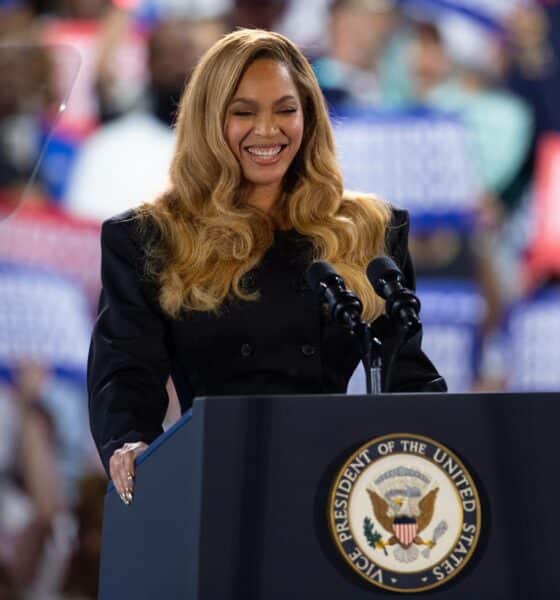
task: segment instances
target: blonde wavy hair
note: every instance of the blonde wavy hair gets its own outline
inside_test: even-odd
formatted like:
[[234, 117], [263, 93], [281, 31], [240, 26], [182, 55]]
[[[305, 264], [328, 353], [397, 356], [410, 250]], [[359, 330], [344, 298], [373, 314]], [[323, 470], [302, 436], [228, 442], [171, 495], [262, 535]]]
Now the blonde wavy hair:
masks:
[[[335, 154], [332, 131], [322, 94], [308, 61], [292, 42], [280, 34], [261, 30], [240, 29], [225, 36], [205, 53], [194, 70], [180, 102], [176, 125], [177, 141], [170, 172], [171, 186], [161, 197], [138, 208], [141, 224], [155, 224], [156, 235], [147, 248], [146, 273], [159, 283], [159, 301], [163, 311], [175, 318], [182, 311], [217, 311], [229, 296], [253, 302], [260, 294], [242, 289], [241, 278], [258, 264], [274, 240], [274, 228], [280, 223], [287, 224], [309, 238], [313, 245], [313, 259], [329, 261], [363, 302], [363, 317], [370, 322], [384, 310], [383, 302], [374, 294], [364, 270], [373, 257], [384, 253], [385, 232], [390, 218], [390, 208], [386, 203], [372, 196], [345, 192]], [[298, 90], [303, 111], [304, 128], [302, 145], [284, 178], [282, 199], [273, 216], [245, 203], [246, 186], [240, 165], [226, 142], [224, 131], [227, 108], [245, 71], [252, 62], [261, 58], [276, 60], [286, 65]]]

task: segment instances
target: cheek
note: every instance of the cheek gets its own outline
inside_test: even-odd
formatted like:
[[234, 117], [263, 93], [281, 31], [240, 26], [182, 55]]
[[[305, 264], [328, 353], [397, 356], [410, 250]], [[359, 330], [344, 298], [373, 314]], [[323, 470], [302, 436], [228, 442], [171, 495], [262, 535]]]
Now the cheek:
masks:
[[240, 123], [233, 120], [229, 120], [226, 124], [224, 131], [224, 135], [226, 139], [228, 145], [233, 154], [239, 158], [240, 154], [240, 144], [246, 134], [245, 127]]
[[304, 130], [304, 125], [303, 118], [299, 118], [293, 123], [291, 127], [289, 136], [295, 142], [296, 150], [301, 146]]

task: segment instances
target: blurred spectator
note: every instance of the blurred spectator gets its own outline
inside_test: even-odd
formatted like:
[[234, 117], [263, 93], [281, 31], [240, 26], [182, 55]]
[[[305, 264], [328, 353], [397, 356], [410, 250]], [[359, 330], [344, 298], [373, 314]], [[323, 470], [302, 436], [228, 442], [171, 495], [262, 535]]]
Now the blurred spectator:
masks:
[[[68, 91], [72, 92], [57, 130], [57, 136], [68, 142], [79, 143], [96, 128], [100, 120], [105, 119], [104, 94], [99, 101], [96, 92], [111, 92], [110, 99], [113, 103], [118, 98], [117, 108], [121, 112], [131, 107], [140, 95], [145, 81], [145, 35], [143, 29], [133, 20], [133, 13], [116, 8], [109, 2], [103, 3], [93, 2], [93, 6], [89, 9], [85, 0], [83, 6], [70, 4], [70, 8], [46, 15], [41, 18], [41, 40], [45, 46], [52, 49], [56, 68], [56, 80], [60, 96], [68, 96]], [[94, 18], [87, 15], [98, 12], [98, 16]], [[108, 65], [107, 54], [112, 59]]]
[[[147, 95], [153, 94], [155, 102], [160, 100], [159, 96], [170, 96], [167, 102], [175, 106], [185, 81], [190, 66], [194, 66], [197, 58], [221, 36], [226, 32], [225, 20], [218, 18], [200, 18], [194, 19], [183, 16], [171, 16], [157, 20], [152, 26], [155, 30], [147, 41], [146, 76]], [[115, 9], [107, 12], [97, 48], [95, 74], [95, 86], [98, 102], [100, 120], [105, 123], [135, 107], [131, 103], [130, 92], [126, 89], [129, 82], [123, 80], [121, 70], [115, 68], [115, 60], [127, 37], [135, 26], [133, 12]], [[162, 27], [161, 23], [167, 23], [167, 30], [158, 34], [157, 30]], [[164, 123], [173, 122], [166, 113]], [[142, 101], [141, 97], [136, 97], [136, 104]], [[172, 23], [177, 23], [176, 28], [172, 27]], [[178, 31], [182, 26], [185, 32]], [[171, 59], [177, 61], [173, 65]], [[174, 112], [174, 107], [168, 113]], [[168, 94], [166, 88], [170, 88]]]
[[[47, 206], [30, 206], [26, 203], [8, 220], [0, 224], [0, 294], [2, 301], [0, 308], [0, 368], [9, 368], [14, 362], [33, 360], [45, 366], [49, 372], [43, 379], [40, 394], [41, 405], [51, 416], [57, 461], [63, 478], [59, 487], [60, 496], [69, 504], [74, 501], [75, 483], [85, 468], [91, 465], [91, 438], [83, 433], [87, 430], [85, 380], [85, 368], [93, 315], [99, 292], [99, 272], [92, 265], [99, 265], [99, 227], [81, 223]], [[89, 286], [89, 303], [86, 294]]]
[[[0, 458], [0, 565], [5, 565], [6, 576], [28, 592], [27, 599], [49, 600], [60, 587], [76, 531], [76, 526], [70, 511], [76, 504], [76, 497], [68, 489], [72, 477], [81, 479], [86, 471], [105, 479], [98, 460], [84, 461], [84, 446], [92, 447], [87, 435], [87, 420], [74, 419], [75, 399], [60, 394], [60, 385], [53, 386], [52, 377], [44, 368], [33, 362], [22, 362], [14, 370], [14, 383], [12, 392], [0, 392], [0, 425], [1, 429]], [[67, 473], [69, 463], [79, 467], [79, 471]], [[68, 446], [65, 436], [73, 436], [77, 441]], [[83, 395], [80, 402], [85, 406], [86, 401]], [[56, 399], [53, 405], [53, 392]]]
[[427, 98], [432, 90], [446, 81], [451, 76], [452, 66], [451, 60], [444, 46], [439, 29], [434, 23], [426, 22], [417, 22], [410, 44], [410, 69], [416, 97], [420, 100]]
[[394, 105], [399, 103], [406, 94], [406, 86], [405, 67], [402, 55], [402, 40], [399, 35], [395, 35], [398, 22], [397, 3], [393, 0], [335, 0], [330, 7], [329, 34], [329, 49], [328, 54], [313, 63], [321, 87], [328, 102], [334, 105], [346, 104], [367, 106]]
[[486, 193], [485, 206], [492, 220], [499, 219], [501, 211], [520, 201], [521, 190], [514, 199], [506, 193], [518, 176], [529, 153], [533, 130], [532, 114], [528, 105], [503, 88], [503, 65], [500, 38], [490, 28], [462, 15], [445, 14], [435, 23], [420, 23], [416, 28], [410, 51], [411, 70], [417, 99], [427, 105], [458, 114], [464, 122], [471, 138], [474, 162]]
[[46, 380], [42, 393], [42, 405], [52, 417], [54, 438], [57, 463], [61, 478], [59, 495], [64, 501], [65, 506], [73, 506], [77, 501], [79, 481], [84, 473], [100, 466], [92, 441], [87, 433], [89, 426], [87, 411], [87, 397], [84, 382], [52, 373]]
[[[7, 598], [17, 598], [18, 588], [28, 598], [47, 599], [46, 594], [54, 589], [68, 550], [72, 529], [65, 512], [72, 502], [75, 481], [92, 462], [88, 453], [92, 443], [87, 433], [86, 402], [83, 385], [53, 376], [50, 372], [51, 365], [47, 359], [44, 368], [29, 360], [37, 354], [59, 353], [63, 347], [75, 349], [80, 340], [76, 334], [81, 328], [88, 336], [92, 311], [84, 300], [88, 287], [91, 298], [98, 295], [98, 273], [90, 267], [98, 261], [98, 228], [67, 217], [51, 204], [40, 159], [60, 102], [52, 84], [52, 56], [27, 33], [12, 34], [0, 50], [0, 206], [3, 218], [14, 208], [20, 209], [0, 224], [0, 295], [2, 299], [0, 314], [0, 370], [10, 369], [15, 360], [21, 365], [14, 370], [14, 386], [0, 390], [0, 579]], [[46, 289], [56, 292], [57, 273], [72, 273], [78, 280], [63, 279], [62, 296], [45, 294]], [[56, 321], [70, 324], [71, 340], [61, 336]], [[66, 299], [54, 307], [53, 296]], [[86, 369], [83, 352], [81, 370]], [[75, 257], [82, 257], [78, 266]], [[33, 180], [38, 168], [39, 178]]]
[[92, 473], [84, 477], [80, 483], [79, 499], [74, 512], [76, 517], [78, 530], [76, 542], [69, 560], [62, 586], [63, 598], [70, 600], [95, 600], [98, 596], [98, 578], [101, 549], [101, 540], [103, 504], [107, 486], [107, 481], [105, 475], [100, 473], [96, 474]]
[[520, 295], [519, 265], [516, 253], [519, 249], [509, 226], [509, 216], [521, 202], [528, 184], [524, 169], [529, 155], [533, 130], [532, 112], [527, 104], [504, 88], [504, 53], [506, 49], [500, 27], [453, 11], [445, 11], [432, 19], [416, 20], [409, 52], [410, 68], [417, 102], [458, 115], [466, 126], [474, 162], [482, 187], [480, 220], [474, 232], [434, 231], [413, 237], [411, 245], [420, 276], [451, 278], [474, 283], [485, 302], [485, 312], [479, 329], [480, 347], [477, 389], [501, 389], [504, 385], [504, 362], [495, 359], [496, 349], [495, 341], [504, 318], [504, 304]]
[[[220, 6], [207, 6], [204, 10], [201, 4], [189, 2], [176, 5], [171, 2], [169, 6], [164, 2], [156, 5], [164, 13], [150, 25], [157, 28], [161, 22], [176, 22], [185, 27], [190, 35], [188, 43], [185, 35], [180, 35], [169, 27], [168, 32], [175, 39], [167, 41], [164, 35], [159, 35], [158, 44], [178, 45], [182, 43], [185, 47], [181, 58], [179, 47], [174, 50], [175, 56], [178, 60], [176, 68], [178, 82], [171, 80], [170, 70], [174, 68], [167, 64], [148, 65], [151, 60], [166, 60], [165, 50], [150, 50], [150, 41], [148, 40], [148, 55], [146, 59], [149, 71], [145, 76], [151, 79], [145, 85], [157, 85], [158, 69], [162, 70], [163, 85], [170, 86], [176, 103], [177, 89], [184, 84], [186, 63], [192, 62], [192, 56], [198, 57], [216, 40], [225, 33], [225, 23], [226, 13], [217, 17], [206, 17], [201, 15], [213, 14]], [[138, 26], [142, 8], [140, 5], [136, 10], [115, 8], [106, 13], [97, 43], [95, 74], [95, 89], [97, 96], [100, 122], [106, 122], [123, 114], [133, 107], [133, 103], [140, 100], [140, 94], [135, 98], [131, 97], [128, 80], [122, 78], [122, 69], [116, 68], [115, 61], [121, 48], [126, 45], [126, 40]]]
[[0, 562], [15, 581], [23, 586], [31, 583], [37, 574], [47, 541], [52, 533], [55, 516], [61, 508], [61, 500], [59, 496], [59, 473], [56, 465], [52, 421], [40, 404], [40, 393], [44, 372], [36, 364], [20, 364], [16, 372], [16, 378], [12, 390], [1, 389], [0, 394], [1, 427], [0, 444]]
[[115, 56], [118, 56], [119, 47], [126, 45], [126, 39], [129, 34], [134, 35], [134, 21], [132, 12], [114, 8], [105, 12], [101, 28], [98, 33], [95, 55], [95, 63], [93, 77], [93, 85], [96, 96], [99, 121], [104, 123], [123, 114], [137, 98], [137, 90], [133, 90], [133, 95], [127, 87], [129, 82], [122, 78], [122, 69], [115, 68]]
[[535, 111], [537, 136], [546, 131], [560, 131], [560, 60], [560, 5], [557, 1], [540, 3], [534, 2], [515, 7], [506, 22], [512, 51], [509, 56], [509, 87], [531, 103]]
[[[0, 191], [17, 200], [28, 186], [37, 166], [38, 160], [53, 117], [57, 114], [58, 104], [52, 81], [52, 65], [49, 57], [30, 35], [18, 34], [7, 38], [6, 44], [0, 45]], [[41, 172], [37, 189], [41, 189]], [[1, 210], [6, 210], [7, 206], [5, 202]]]
[[171, 127], [175, 114], [177, 102], [190, 72], [198, 56], [225, 31], [225, 24], [211, 21], [199, 23], [181, 19], [160, 22], [150, 36], [148, 50], [149, 87], [147, 91], [146, 106], [133, 111], [103, 127], [86, 142], [81, 150], [69, 183], [67, 198], [67, 208], [73, 213], [101, 220], [152, 198], [159, 194], [167, 186], [168, 170], [174, 143], [174, 137]]

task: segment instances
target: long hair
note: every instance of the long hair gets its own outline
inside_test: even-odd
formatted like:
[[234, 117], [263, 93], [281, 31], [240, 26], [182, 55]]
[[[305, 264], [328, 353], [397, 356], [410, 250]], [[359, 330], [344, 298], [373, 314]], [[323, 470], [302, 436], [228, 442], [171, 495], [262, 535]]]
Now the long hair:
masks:
[[360, 297], [364, 306], [364, 318], [371, 320], [382, 312], [383, 304], [373, 292], [365, 274], [365, 267], [371, 258], [384, 252], [384, 237], [390, 214], [389, 205], [371, 196], [345, 193], [335, 154], [333, 137], [325, 104], [315, 76], [307, 60], [294, 44], [280, 34], [261, 30], [241, 29], [225, 36], [205, 53], [194, 70], [180, 102], [176, 126], [177, 140], [170, 173], [170, 189], [153, 202], [142, 205], [138, 211], [142, 224], [153, 223], [157, 234], [147, 248], [146, 273], [159, 283], [159, 301], [164, 312], [174, 317], [184, 310], [217, 311], [229, 296], [248, 301], [258, 299], [258, 292], [247, 292], [240, 283], [242, 276], [257, 265], [274, 240], [274, 218], [244, 202], [246, 187], [240, 165], [226, 142], [224, 130], [227, 109], [245, 71], [251, 63], [260, 58], [276, 60], [287, 66], [298, 91], [303, 111], [304, 127], [302, 144], [283, 181], [283, 194], [279, 208], [281, 220], [312, 240], [314, 258], [331, 262], [348, 284]]

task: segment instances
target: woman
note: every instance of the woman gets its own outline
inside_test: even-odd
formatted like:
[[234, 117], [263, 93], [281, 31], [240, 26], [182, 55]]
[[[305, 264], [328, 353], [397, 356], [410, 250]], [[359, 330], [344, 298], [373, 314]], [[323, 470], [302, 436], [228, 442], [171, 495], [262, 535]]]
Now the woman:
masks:
[[[372, 258], [389, 251], [405, 272], [410, 287], [415, 283], [406, 245], [408, 224], [407, 215], [372, 197], [345, 193], [335, 157], [332, 135], [322, 96], [308, 62], [292, 43], [281, 35], [258, 30], [239, 30], [224, 37], [205, 54], [194, 71], [180, 104], [177, 122], [177, 145], [171, 168], [171, 189], [154, 202], [104, 222], [102, 230], [102, 295], [90, 351], [88, 377], [92, 431], [106, 469], [125, 503], [131, 502], [135, 457], [162, 432], [161, 424], [167, 407], [166, 380], [171, 373], [184, 412], [195, 396], [268, 393], [294, 394], [343, 392], [360, 357], [360, 347], [345, 330], [324, 321], [317, 299], [304, 283], [304, 272], [313, 258], [330, 261], [363, 303], [365, 320], [374, 321], [388, 357], [397, 337], [383, 314], [384, 307], [366, 279], [365, 268]], [[392, 391], [445, 390], [445, 384], [421, 350], [418, 337], [401, 352]]]

